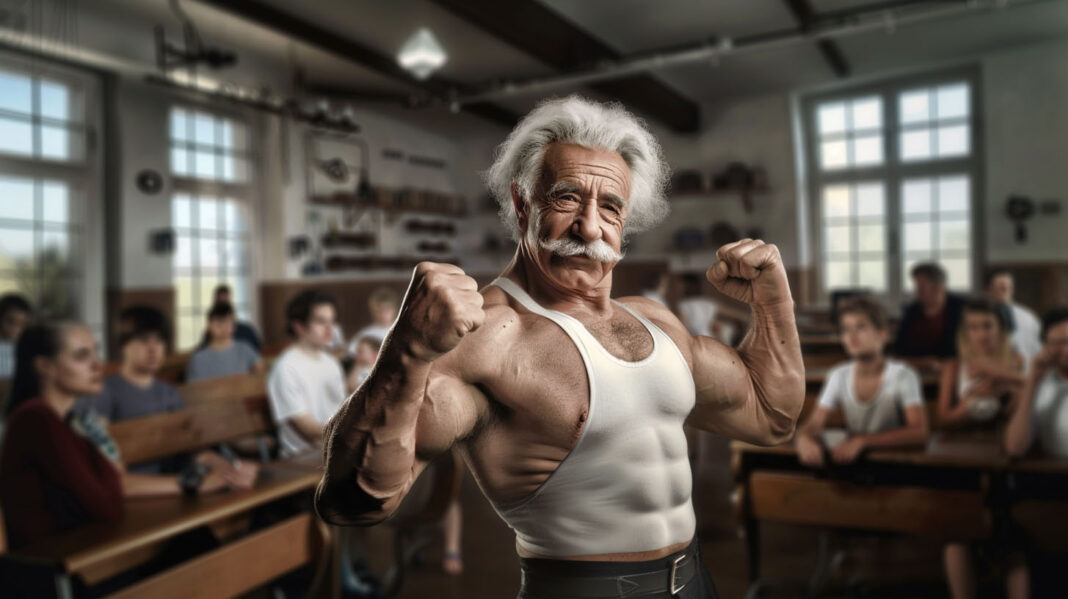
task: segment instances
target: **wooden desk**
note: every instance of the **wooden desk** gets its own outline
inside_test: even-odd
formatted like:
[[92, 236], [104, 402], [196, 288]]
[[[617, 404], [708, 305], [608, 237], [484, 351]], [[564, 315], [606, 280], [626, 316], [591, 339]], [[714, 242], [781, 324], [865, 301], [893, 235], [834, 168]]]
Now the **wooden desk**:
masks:
[[[286, 497], [312, 491], [320, 479], [320, 474], [304, 465], [279, 462], [262, 467], [255, 489], [210, 494], [192, 498], [180, 497], [127, 500], [123, 519], [117, 523], [93, 523], [19, 549], [5, 557], [40, 564], [54, 564], [61, 576], [76, 576], [90, 586], [153, 558], [167, 541], [196, 528], [221, 522], [249, 513], [256, 508]], [[318, 526], [314, 514], [304, 513], [248, 537], [239, 542], [255, 543], [256, 549], [271, 552], [271, 538], [306, 538], [307, 544], [288, 547], [280, 554], [269, 554], [272, 563], [259, 564], [258, 569], [264, 576], [295, 567], [306, 561], [310, 554], [322, 551], [310, 534], [299, 535], [300, 530]], [[158, 596], [158, 586], [167, 587], [159, 578], [176, 575], [167, 571], [121, 592], [120, 595], [139, 588], [135, 594], [151, 592], [151, 596]], [[244, 572], [240, 584], [245, 586], [268, 581], [247, 577]], [[197, 579], [184, 581], [181, 587], [187, 591], [197, 588]], [[208, 554], [234, 552], [228, 544]], [[212, 595], [226, 594], [219, 589], [208, 589]], [[221, 584], [215, 578], [201, 584]], [[217, 559], [211, 569], [219, 569]]]

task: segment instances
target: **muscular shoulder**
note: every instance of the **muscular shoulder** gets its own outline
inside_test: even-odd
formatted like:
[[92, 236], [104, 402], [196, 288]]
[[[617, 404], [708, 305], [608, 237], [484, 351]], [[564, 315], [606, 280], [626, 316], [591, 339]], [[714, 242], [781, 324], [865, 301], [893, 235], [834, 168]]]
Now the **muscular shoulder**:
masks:
[[483, 297], [484, 321], [478, 329], [467, 334], [458, 346], [440, 359], [436, 370], [452, 374], [467, 383], [474, 383], [484, 380], [493, 372], [500, 360], [520, 335], [521, 324], [520, 314], [511, 306], [508, 295], [496, 286], [488, 286], [480, 291]]

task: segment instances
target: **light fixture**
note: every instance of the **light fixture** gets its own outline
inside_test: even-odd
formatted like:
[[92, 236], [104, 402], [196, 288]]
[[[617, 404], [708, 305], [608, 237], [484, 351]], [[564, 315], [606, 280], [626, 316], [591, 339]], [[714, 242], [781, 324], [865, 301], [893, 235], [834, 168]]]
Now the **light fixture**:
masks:
[[446, 53], [430, 30], [424, 27], [419, 29], [404, 43], [397, 56], [399, 64], [414, 75], [417, 79], [424, 80], [444, 65], [447, 60]]

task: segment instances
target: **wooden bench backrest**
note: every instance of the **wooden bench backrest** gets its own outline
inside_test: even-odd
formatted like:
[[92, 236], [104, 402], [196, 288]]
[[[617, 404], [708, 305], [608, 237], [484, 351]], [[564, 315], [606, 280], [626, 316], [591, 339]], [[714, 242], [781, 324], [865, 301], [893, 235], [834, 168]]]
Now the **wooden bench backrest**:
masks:
[[254, 375], [238, 375], [181, 386], [178, 392], [186, 401], [186, 408], [178, 411], [112, 423], [109, 430], [121, 450], [125, 464], [137, 464], [179, 454], [197, 451], [217, 444], [249, 436], [273, 432], [273, 423], [265, 393], [263, 377]]

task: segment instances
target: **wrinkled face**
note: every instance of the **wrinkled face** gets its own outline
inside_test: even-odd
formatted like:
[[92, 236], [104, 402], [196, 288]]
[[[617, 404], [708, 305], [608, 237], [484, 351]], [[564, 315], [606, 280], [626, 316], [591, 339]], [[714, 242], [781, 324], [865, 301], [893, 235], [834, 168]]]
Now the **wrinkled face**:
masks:
[[356, 352], [354, 357], [356, 365], [365, 366], [370, 366], [374, 364], [377, 359], [377, 355], [378, 353], [374, 346], [365, 342], [361, 342], [357, 344]]
[[209, 319], [207, 328], [212, 341], [222, 341], [228, 339], [232, 339], [235, 326], [235, 322], [233, 316], [226, 316]]
[[166, 346], [164, 340], [158, 334], [150, 333], [129, 340], [122, 348], [122, 357], [123, 363], [138, 372], [146, 374], [157, 372], [162, 365], [166, 354]]
[[963, 325], [965, 329], [966, 337], [970, 346], [980, 353], [990, 355], [995, 352], [999, 342], [1000, 326], [996, 316], [985, 312], [969, 312], [965, 311]]
[[877, 355], [887, 342], [888, 332], [875, 326], [867, 315], [857, 312], [847, 312], [840, 315], [839, 321], [841, 340], [849, 357], [856, 358]]
[[329, 348], [333, 340], [333, 328], [336, 317], [334, 307], [330, 304], [319, 304], [313, 307], [306, 323], [293, 322], [292, 326], [297, 335], [298, 339], [302, 342], [322, 350]]
[[390, 326], [396, 319], [398, 310], [396, 305], [388, 301], [370, 302], [370, 309], [372, 320], [377, 324], [381, 326]]
[[521, 230], [531, 255], [539, 262], [540, 269], [565, 288], [582, 290], [591, 288], [604, 279], [621, 257], [623, 234], [630, 194], [630, 169], [619, 153], [569, 144], [553, 143], [547, 148], [543, 162], [542, 175], [532, 200], [536, 206], [535, 212], [517, 205]]
[[914, 283], [915, 295], [920, 304], [926, 307], [939, 305], [944, 301], [946, 294], [946, 288], [944, 284], [939, 283], [924, 275], [914, 277]]
[[1053, 367], [1057, 369], [1061, 376], [1068, 378], [1068, 321], [1065, 321], [1051, 327], [1047, 332], [1044, 342], [1045, 346], [1052, 353]]
[[29, 315], [26, 311], [18, 309], [8, 309], [0, 320], [0, 338], [7, 339], [13, 341], [17, 340], [26, 326], [29, 319]]
[[1006, 304], [1012, 302], [1014, 293], [1014, 282], [1012, 276], [1007, 274], [1001, 274], [992, 279], [988, 288], [988, 293], [991, 299], [999, 303]]
[[61, 350], [53, 359], [37, 358], [36, 366], [43, 385], [50, 384], [65, 393], [76, 396], [89, 396], [99, 394], [102, 390], [102, 369], [98, 358], [96, 342], [91, 331], [85, 326], [72, 326], [65, 332]]

